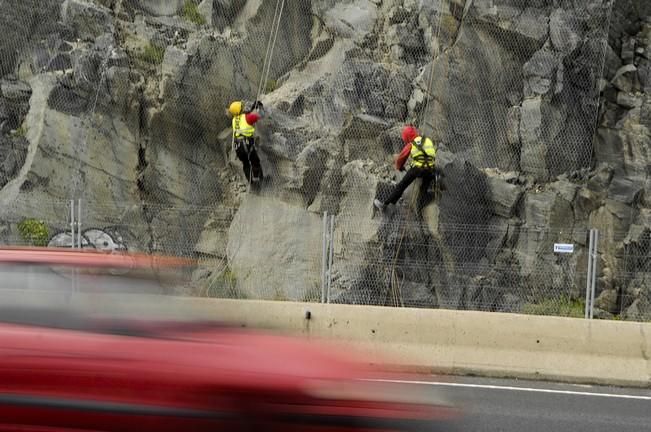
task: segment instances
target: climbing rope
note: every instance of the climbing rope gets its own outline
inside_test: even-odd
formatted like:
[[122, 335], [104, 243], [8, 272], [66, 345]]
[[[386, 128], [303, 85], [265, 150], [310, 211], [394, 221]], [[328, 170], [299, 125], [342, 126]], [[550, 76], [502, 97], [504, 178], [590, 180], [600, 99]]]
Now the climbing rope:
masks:
[[[421, 114], [421, 120], [418, 126], [422, 126], [425, 121], [425, 116], [429, 107], [429, 102], [432, 96], [432, 91], [434, 72], [434, 63], [441, 53], [440, 32], [442, 24], [443, 11], [442, 10], [442, 0], [438, 0], [438, 19], [435, 37], [436, 37], [436, 42], [435, 51], [432, 55], [432, 60], [430, 68], [424, 108]], [[435, 192], [434, 190], [435, 200], [440, 196], [440, 186], [439, 179], [435, 177]]]
[[[404, 224], [392, 265], [390, 277], [391, 277], [390, 283], [391, 285], [387, 295], [390, 300], [392, 296], [393, 303], [392, 306], [398, 307], [404, 307], [402, 296], [401, 282], [398, 278], [398, 272], [397, 263], [398, 257], [406, 232], [407, 224]], [[402, 280], [404, 283], [404, 272], [403, 274]]]
[[[443, 15], [441, 5], [442, 7], [442, 0], [438, 0], [438, 19], [435, 37], [436, 44], [434, 52], [432, 55], [432, 60], [430, 68], [427, 89], [425, 95], [425, 104], [418, 123], [419, 128], [424, 123], [426, 114], [429, 106], [429, 101], [431, 97], [432, 93], [432, 89], [434, 73], [434, 63], [436, 59], [440, 56], [440, 33]], [[432, 38], [432, 42], [434, 42], [434, 38]]]
[[[276, 3], [269, 37], [267, 45], [261, 74], [255, 100], [258, 101], [263, 93], [265, 84], [268, 80], [270, 73], [273, 55], [277, 39], [282, 18], [282, 14], [284, 9], [285, 0], [277, 0]], [[250, 154], [247, 150], [247, 157], [249, 157], [249, 179], [247, 183], [247, 192], [251, 191], [252, 185], [253, 171], [250, 159]], [[214, 273], [219, 277], [223, 276], [228, 269], [227, 256], [222, 259], [222, 265], [220, 270]], [[242, 244], [240, 239], [233, 252], [230, 255], [231, 260], [238, 255]], [[243, 235], [243, 229], [244, 223], [240, 221], [239, 228], [239, 232], [237, 238], [242, 239]], [[205, 294], [208, 295], [213, 286], [208, 285], [205, 290]], [[235, 141], [233, 134], [232, 141], [232, 152], [235, 153]]]
[[[267, 45], [259, 84], [257, 90], [255, 101], [259, 101], [264, 91], [265, 82], [266, 84], [269, 78], [274, 51], [282, 18], [282, 14], [284, 9], [285, 0], [277, 0], [274, 12], [269, 39]], [[249, 162], [248, 191], [250, 191], [253, 185], [253, 168], [250, 157], [251, 149], [247, 147], [246, 149]], [[235, 140], [233, 135], [232, 142], [232, 151], [235, 152]]]
[[266, 49], [263, 67], [258, 88], [256, 95], [256, 100], [259, 100], [264, 90], [264, 86], [268, 81], [275, 47], [279, 31], [280, 24], [282, 19], [282, 15], [284, 8], [285, 0], [277, 0], [272, 23], [271, 31]]
[[[434, 72], [434, 62], [440, 55], [440, 33], [442, 21], [442, 0], [438, 0], [438, 20], [435, 35], [435, 50], [432, 56], [432, 60], [430, 68], [427, 87], [425, 95], [425, 104], [420, 116], [420, 121], [417, 120], [417, 125], [420, 129], [424, 122], [432, 92]], [[404, 306], [401, 293], [401, 284], [398, 279], [397, 274], [397, 262], [406, 232], [407, 224], [404, 224], [391, 267], [390, 275], [390, 285], [389, 292], [393, 294], [396, 305]], [[435, 187], [437, 188], [436, 195], [439, 193], [439, 182], [436, 180]], [[434, 42], [434, 35], [431, 40]]]

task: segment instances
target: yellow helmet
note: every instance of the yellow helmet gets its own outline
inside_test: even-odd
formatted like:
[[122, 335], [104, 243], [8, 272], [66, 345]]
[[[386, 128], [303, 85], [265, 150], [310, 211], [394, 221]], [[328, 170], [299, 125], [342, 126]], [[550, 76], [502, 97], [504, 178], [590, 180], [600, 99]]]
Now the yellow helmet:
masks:
[[231, 115], [234, 116], [241, 114], [242, 110], [242, 102], [240, 101], [236, 101], [231, 103], [228, 110]]

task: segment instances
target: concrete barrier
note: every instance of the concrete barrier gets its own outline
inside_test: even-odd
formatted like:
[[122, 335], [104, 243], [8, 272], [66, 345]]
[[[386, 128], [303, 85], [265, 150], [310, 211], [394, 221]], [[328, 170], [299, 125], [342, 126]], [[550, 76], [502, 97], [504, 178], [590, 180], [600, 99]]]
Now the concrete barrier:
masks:
[[[249, 327], [273, 328], [312, 338], [326, 338], [349, 342], [373, 355], [385, 355], [394, 365], [431, 373], [473, 374], [485, 376], [556, 380], [570, 382], [648, 387], [651, 382], [651, 364], [649, 357], [651, 346], [651, 324], [641, 323], [479, 312], [340, 305], [332, 305], [280, 302], [217, 300], [189, 300], [198, 308], [214, 317]], [[307, 310], [311, 313], [309, 319], [305, 317]]]
[[[272, 329], [318, 340], [331, 339], [349, 343], [368, 352], [370, 359], [383, 358], [395, 366], [426, 373], [472, 374], [485, 376], [544, 379], [570, 382], [648, 387], [651, 383], [651, 323], [641, 323], [479, 312], [282, 302], [222, 300], [127, 295], [105, 296], [75, 294], [73, 303], [85, 310], [100, 312], [105, 309], [144, 317], [149, 313], [171, 317], [175, 315], [221, 320], [240, 326]], [[50, 305], [66, 305], [68, 301], [53, 296], [46, 301]], [[38, 302], [43, 303], [43, 295], [38, 295]], [[25, 303], [25, 295], [21, 295], [21, 303]]]

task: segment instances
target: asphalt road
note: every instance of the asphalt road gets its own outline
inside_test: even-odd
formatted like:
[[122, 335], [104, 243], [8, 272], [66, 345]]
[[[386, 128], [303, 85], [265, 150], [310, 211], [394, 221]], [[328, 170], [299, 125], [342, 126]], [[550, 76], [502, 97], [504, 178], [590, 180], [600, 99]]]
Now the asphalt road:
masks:
[[435, 385], [445, 391], [453, 401], [459, 404], [465, 410], [465, 417], [461, 425], [461, 431], [548, 432], [570, 431], [575, 432], [598, 432], [651, 431], [651, 389], [638, 389], [561, 384], [540, 382], [470, 378], [453, 378], [451, 383], [440, 382], [416, 383], [412, 385]]

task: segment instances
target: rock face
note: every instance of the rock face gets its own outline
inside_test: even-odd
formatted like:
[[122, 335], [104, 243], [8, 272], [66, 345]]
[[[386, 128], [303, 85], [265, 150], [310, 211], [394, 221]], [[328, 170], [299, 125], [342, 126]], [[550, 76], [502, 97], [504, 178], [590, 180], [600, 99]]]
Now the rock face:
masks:
[[28, 83], [12, 79], [10, 80], [4, 80], [0, 81], [0, 133], [5, 134], [13, 130], [19, 129], [29, 109], [29, 100], [32, 90]]
[[[298, 207], [288, 205], [273, 199], [261, 198], [256, 200], [245, 199], [242, 204], [229, 229], [228, 255], [230, 269], [237, 277], [237, 290], [246, 297], [261, 298], [272, 300], [319, 298], [321, 279], [320, 256], [322, 237], [321, 221], [318, 215], [304, 212]], [[284, 271], [278, 273], [277, 266], [283, 267]]]
[[3, 162], [0, 168], [0, 185], [5, 186], [9, 181], [9, 180], [15, 177], [25, 161], [27, 150], [29, 143], [24, 137], [0, 137], [0, 157], [2, 158]]
[[104, 7], [93, 4], [83, 0], [65, 0], [62, 5], [61, 10], [61, 14], [63, 22], [74, 30], [76, 36], [84, 40], [92, 41], [97, 37], [105, 33], [111, 33], [114, 31], [113, 26], [113, 21], [110, 10]]
[[182, 8], [185, 2], [184, 0], [137, 0], [136, 2], [143, 10], [152, 15], [157, 16], [169, 16], [177, 14]]
[[517, 184], [518, 180], [517, 175], [493, 176], [489, 174], [488, 181], [489, 195], [491, 200], [494, 204], [492, 208], [492, 213], [501, 217], [510, 218], [515, 214], [516, 208], [524, 192], [522, 187]]
[[[275, 39], [271, 28], [277, 2], [254, 0], [154, 1], [26, 0], [0, 13], [0, 26], [6, 30], [0, 48], [0, 238], [9, 243], [20, 241], [16, 225], [27, 216], [47, 221], [53, 245], [70, 245], [68, 200], [82, 197], [82, 243], [88, 247], [173, 253], [203, 258], [193, 278], [195, 293], [256, 298], [310, 300], [321, 297], [324, 211], [335, 217], [330, 280], [332, 301], [523, 312], [581, 298], [585, 285], [587, 230], [601, 230], [597, 290], [599, 314], [633, 319], [651, 316], [651, 287], [646, 278], [650, 246], [651, 86], [651, 9], [645, 2], [588, 0], [581, 2], [455, 0], [440, 3], [405, 0], [319, 0], [286, 2]], [[401, 150], [400, 127], [411, 121], [438, 144], [439, 183], [422, 192], [417, 181], [398, 204], [379, 214], [373, 208], [374, 198], [385, 198], [402, 174], [392, 170], [391, 155]], [[231, 146], [230, 121], [223, 113], [232, 100], [252, 101], [261, 93], [267, 114], [258, 127], [259, 151], [266, 177], [260, 191], [249, 190]], [[554, 254], [554, 243], [573, 243], [574, 254]], [[264, 58], [276, 39], [267, 78]]]
[[3, 40], [0, 46], [0, 75], [12, 74], [17, 72], [17, 68], [21, 61], [26, 61], [35, 45], [42, 39], [50, 35], [67, 31], [56, 22], [63, 0], [25, 0], [4, 8], [0, 18], [0, 26], [3, 30]]

